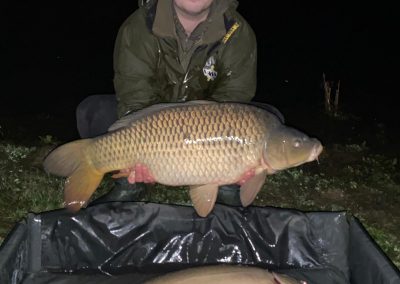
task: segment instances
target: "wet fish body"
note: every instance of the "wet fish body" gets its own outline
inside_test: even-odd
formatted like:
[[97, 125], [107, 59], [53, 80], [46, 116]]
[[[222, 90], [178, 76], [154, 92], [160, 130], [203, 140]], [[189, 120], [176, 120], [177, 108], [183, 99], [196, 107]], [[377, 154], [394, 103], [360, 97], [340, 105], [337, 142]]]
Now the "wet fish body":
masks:
[[202, 101], [179, 104], [162, 104], [153, 106], [126, 117], [115, 123], [107, 134], [91, 139], [77, 140], [61, 146], [51, 152], [44, 162], [44, 167], [48, 172], [68, 178], [65, 185], [64, 198], [66, 206], [74, 212], [85, 204], [100, 183], [105, 173], [129, 169], [129, 182], [156, 182], [170, 186], [190, 185], [190, 197], [199, 216], [205, 216], [213, 209], [219, 186], [236, 183], [241, 184], [241, 200], [244, 207], [252, 203], [265, 181], [266, 176], [277, 171], [300, 165], [316, 159], [322, 150], [321, 144], [317, 139], [311, 138], [297, 130], [284, 125], [276, 115], [262, 108], [246, 104], [236, 103], [215, 103]]
[[161, 276], [144, 283], [147, 284], [186, 284], [188, 283], [193, 284], [245, 284], [303, 284], [307, 283], [303, 281], [298, 281], [286, 275], [273, 273], [261, 268], [230, 265], [211, 265], [213, 266], [208, 266], [186, 269]]

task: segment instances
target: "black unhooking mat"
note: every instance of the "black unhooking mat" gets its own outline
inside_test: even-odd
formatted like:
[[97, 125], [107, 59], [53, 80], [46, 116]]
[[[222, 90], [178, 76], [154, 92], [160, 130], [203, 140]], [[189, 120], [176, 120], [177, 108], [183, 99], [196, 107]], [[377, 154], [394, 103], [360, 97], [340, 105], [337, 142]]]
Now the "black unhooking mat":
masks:
[[28, 215], [27, 219], [17, 225], [4, 242], [0, 250], [0, 283], [131, 283], [141, 283], [153, 277], [182, 268], [211, 264], [240, 264], [257, 266], [287, 274], [311, 284], [316, 283], [361, 283], [365, 284], [400, 283], [400, 273], [375, 244], [357, 219], [343, 212], [306, 212], [268, 207], [235, 208], [218, 204], [207, 218], [198, 217], [193, 208], [184, 206], [133, 202], [110, 202], [91, 206], [74, 214], [61, 210]]

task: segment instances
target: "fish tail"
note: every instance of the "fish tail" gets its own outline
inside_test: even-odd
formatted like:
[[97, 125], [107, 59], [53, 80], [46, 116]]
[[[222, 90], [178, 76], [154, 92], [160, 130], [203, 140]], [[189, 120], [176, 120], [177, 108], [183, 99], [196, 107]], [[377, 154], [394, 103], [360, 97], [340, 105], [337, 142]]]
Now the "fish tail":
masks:
[[84, 154], [84, 149], [91, 144], [92, 139], [82, 139], [65, 144], [52, 151], [45, 159], [43, 165], [46, 172], [60, 176], [67, 177], [64, 189], [64, 206], [73, 212], [77, 211], [83, 206], [87, 204], [87, 202], [100, 183], [103, 178], [104, 173], [98, 171], [93, 165], [89, 156]]

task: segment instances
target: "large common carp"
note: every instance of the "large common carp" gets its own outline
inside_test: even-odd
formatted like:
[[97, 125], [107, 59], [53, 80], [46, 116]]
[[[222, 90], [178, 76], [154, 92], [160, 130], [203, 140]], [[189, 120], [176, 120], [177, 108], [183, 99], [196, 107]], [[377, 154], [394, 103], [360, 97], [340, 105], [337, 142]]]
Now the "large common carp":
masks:
[[306, 281], [298, 281], [286, 275], [282, 274], [273, 273], [261, 268], [231, 265], [213, 265], [207, 266], [186, 269], [164, 275], [144, 283], [147, 284], [205, 284], [210, 284], [306, 284]]
[[284, 125], [281, 118], [275, 113], [254, 105], [238, 103], [218, 103], [206, 101], [196, 101], [186, 103], [154, 105], [123, 118], [115, 123], [107, 134], [90, 139], [77, 140], [58, 147], [48, 155], [44, 162], [45, 171], [61, 176], [68, 177], [65, 184], [64, 196], [65, 206], [75, 212], [85, 205], [100, 183], [105, 173], [119, 171], [114, 177], [128, 176], [129, 182], [155, 182], [172, 186], [188, 185], [190, 189], [190, 196], [197, 213], [204, 217], [211, 211], [216, 200], [219, 186], [237, 183], [241, 185], [240, 194], [242, 205], [247, 206], [251, 204], [264, 183], [267, 175], [317, 159], [322, 150], [322, 145], [317, 139], [311, 138], [297, 130]]

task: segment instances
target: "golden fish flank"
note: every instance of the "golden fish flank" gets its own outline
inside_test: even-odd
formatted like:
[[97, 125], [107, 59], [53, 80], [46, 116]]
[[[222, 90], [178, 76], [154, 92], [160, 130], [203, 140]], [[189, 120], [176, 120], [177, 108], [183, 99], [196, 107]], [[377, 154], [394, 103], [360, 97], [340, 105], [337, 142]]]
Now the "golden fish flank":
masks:
[[299, 281], [284, 274], [272, 273], [264, 269], [256, 267], [250, 267], [235, 265], [212, 265], [186, 269], [170, 273], [153, 279], [144, 284], [188, 284], [186, 283], [195, 284], [205, 284], [203, 283], [212, 284], [308, 284], [304, 281]]
[[[67, 207], [74, 211], [86, 203], [107, 172], [129, 169], [141, 169], [150, 180], [171, 186], [190, 185], [190, 195], [197, 213], [201, 216], [206, 216], [213, 209], [219, 185], [241, 183], [241, 200], [244, 207], [252, 203], [265, 181], [266, 175], [307, 162], [315, 160], [322, 150], [321, 143], [294, 129], [287, 127], [271, 112], [251, 105], [236, 103], [191, 102], [182, 104], [162, 104], [153, 106], [126, 117], [115, 123], [108, 134], [92, 139], [79, 140], [60, 146], [47, 157], [44, 164], [46, 170], [57, 175], [69, 177], [65, 187], [64, 199]], [[144, 181], [136, 178], [133, 171], [133, 182]]]
[[[179, 116], [175, 116], [173, 110], [166, 110], [157, 114], [135, 122], [131, 127], [117, 131], [109, 136], [104, 136], [98, 139], [88, 151], [96, 168], [104, 172], [130, 167], [139, 162], [147, 166], [157, 182], [169, 185], [197, 185], [213, 183], [220, 184], [234, 183], [243, 172], [259, 163], [263, 146], [262, 141], [263, 130], [255, 115], [247, 115], [243, 114], [240, 120], [238, 113], [228, 111], [220, 117], [216, 111], [194, 111], [190, 107]], [[259, 127], [244, 128], [237, 124], [237, 120], [247, 123]], [[209, 120], [207, 124], [205, 117]], [[170, 167], [173, 171], [168, 170]]]

